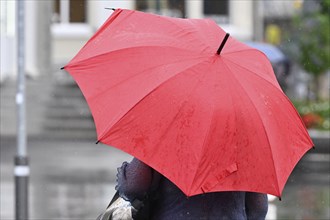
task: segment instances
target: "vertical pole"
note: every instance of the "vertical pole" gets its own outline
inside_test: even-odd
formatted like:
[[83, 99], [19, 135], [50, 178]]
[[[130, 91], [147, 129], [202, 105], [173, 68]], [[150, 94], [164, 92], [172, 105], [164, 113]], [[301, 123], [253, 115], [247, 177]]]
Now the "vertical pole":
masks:
[[28, 220], [28, 186], [29, 170], [27, 154], [26, 145], [26, 122], [25, 91], [25, 47], [24, 36], [25, 32], [24, 28], [25, 14], [24, 0], [17, 0], [17, 67], [17, 91], [16, 95], [17, 117], [17, 153], [14, 160], [15, 166], [14, 170], [15, 180], [15, 212], [16, 220]]

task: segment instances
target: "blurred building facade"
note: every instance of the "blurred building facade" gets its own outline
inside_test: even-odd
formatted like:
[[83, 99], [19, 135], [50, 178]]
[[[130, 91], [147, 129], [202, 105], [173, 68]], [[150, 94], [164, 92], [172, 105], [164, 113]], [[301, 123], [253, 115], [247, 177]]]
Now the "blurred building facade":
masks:
[[[134, 9], [156, 13], [170, 16], [192, 18], [212, 18], [224, 29], [239, 40], [246, 41], [255, 40], [260, 41], [264, 41], [264, 21], [267, 20], [285, 16], [291, 16], [295, 9], [295, 5], [303, 0], [286, 1], [272, 0], [236, 0], [234, 1], [226, 0], [217, 1], [209, 0], [96, 0], [91, 1], [85, 0], [46, 0], [42, 1], [30, 0], [26, 0], [25, 7], [26, 73], [32, 77], [51, 72], [53, 64], [58, 65], [67, 63], [79, 50], [107, 18], [113, 12], [104, 8], [121, 8]], [[15, 5], [15, 1], [6, 0], [1, 2], [1, 82], [7, 77], [15, 77], [16, 67], [16, 41], [15, 37], [16, 29], [15, 20], [16, 14]], [[274, 33], [276, 39], [276, 29]]]

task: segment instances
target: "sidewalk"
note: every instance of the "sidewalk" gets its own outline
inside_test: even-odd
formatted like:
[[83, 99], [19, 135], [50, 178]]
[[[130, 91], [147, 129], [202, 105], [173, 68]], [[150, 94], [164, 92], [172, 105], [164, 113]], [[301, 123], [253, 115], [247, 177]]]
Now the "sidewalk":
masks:
[[[95, 219], [100, 212], [104, 209], [114, 193], [117, 168], [125, 161], [130, 160], [130, 156], [114, 148], [101, 144], [95, 145], [94, 142], [82, 141], [50, 141], [32, 138], [27, 142], [30, 170], [29, 193], [29, 207], [31, 219]], [[13, 219], [14, 215], [14, 196], [13, 159], [16, 152], [16, 145], [15, 141], [8, 138], [1, 138], [0, 142], [1, 148], [1, 176], [0, 193], [1, 197], [0, 206], [0, 219], [6, 220]]]

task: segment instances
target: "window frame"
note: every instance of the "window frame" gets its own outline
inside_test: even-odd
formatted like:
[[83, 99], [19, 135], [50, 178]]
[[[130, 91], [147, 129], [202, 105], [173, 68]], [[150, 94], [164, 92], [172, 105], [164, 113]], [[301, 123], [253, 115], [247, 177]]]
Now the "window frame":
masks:
[[[80, 38], [84, 38], [89, 37], [93, 34], [92, 27], [87, 23], [88, 17], [87, 11], [85, 11], [85, 22], [71, 22], [70, 19], [70, 1], [73, 1], [71, 0], [58, 0], [59, 2], [59, 12], [58, 14], [59, 18], [59, 22], [53, 21], [51, 28], [52, 33], [54, 37], [58, 39], [63, 38], [75, 38], [73, 39]], [[86, 0], [85, 1], [86, 7], [88, 2], [87, 0]], [[56, 14], [55, 10], [53, 10], [54, 15]]]

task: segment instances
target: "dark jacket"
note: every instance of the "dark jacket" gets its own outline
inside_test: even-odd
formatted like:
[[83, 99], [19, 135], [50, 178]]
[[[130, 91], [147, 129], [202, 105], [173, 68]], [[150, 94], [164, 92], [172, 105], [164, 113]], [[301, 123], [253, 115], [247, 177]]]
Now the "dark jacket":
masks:
[[166, 178], [147, 165], [135, 158], [130, 163], [124, 162], [122, 166], [118, 168], [117, 181], [117, 189], [119, 193], [123, 198], [132, 202], [136, 199], [142, 200], [147, 195], [151, 194], [153, 198], [151, 212], [151, 219], [164, 220], [226, 220], [265, 219], [268, 207], [267, 195], [258, 193], [246, 192], [223, 192], [209, 193], [188, 197], [177, 187]]

